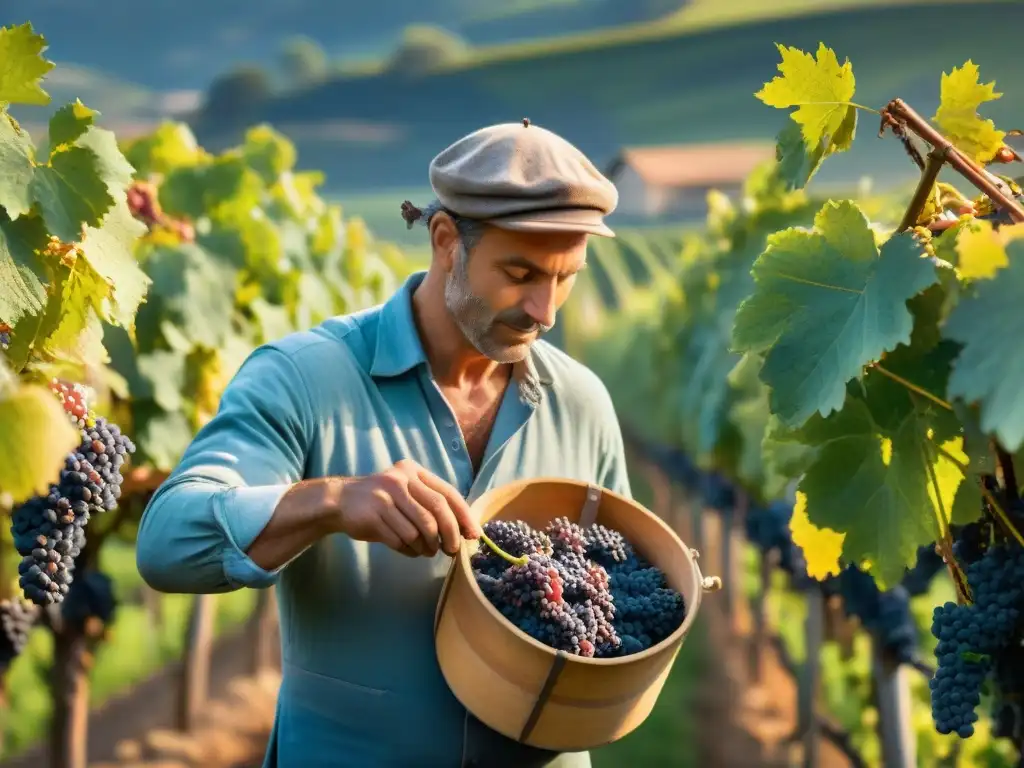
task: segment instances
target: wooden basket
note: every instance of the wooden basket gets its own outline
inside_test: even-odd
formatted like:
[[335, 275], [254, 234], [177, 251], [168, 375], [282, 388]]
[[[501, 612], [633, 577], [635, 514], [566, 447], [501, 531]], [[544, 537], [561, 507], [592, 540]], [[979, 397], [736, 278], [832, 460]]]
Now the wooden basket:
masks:
[[478, 719], [504, 736], [534, 747], [561, 752], [583, 751], [616, 741], [638, 727], [650, 714], [681, 646], [697, 615], [703, 593], [720, 587], [718, 578], [703, 578], [697, 564], [697, 552], [688, 548], [664, 522], [635, 502], [617, 494], [572, 480], [547, 478], [522, 481], [491, 490], [472, 505], [481, 523], [494, 519], [522, 520], [537, 528], [562, 515], [585, 526], [596, 521], [622, 533], [641, 555], [664, 572], [669, 585], [684, 596], [687, 612], [683, 624], [666, 640], [640, 653], [615, 659], [589, 659], [557, 651], [531, 638], [506, 620], [481, 592], [471, 569], [470, 558], [477, 542], [466, 543], [454, 559], [444, 584], [435, 615], [435, 647], [441, 670], [455, 697]]

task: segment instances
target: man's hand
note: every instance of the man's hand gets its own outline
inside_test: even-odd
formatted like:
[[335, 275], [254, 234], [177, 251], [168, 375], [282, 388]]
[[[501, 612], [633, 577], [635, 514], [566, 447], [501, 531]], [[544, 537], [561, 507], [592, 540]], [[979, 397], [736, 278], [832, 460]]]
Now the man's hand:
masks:
[[339, 501], [341, 531], [356, 540], [382, 543], [394, 550], [411, 557], [436, 555], [439, 548], [451, 557], [457, 553], [463, 537], [477, 540], [482, 532], [468, 505], [457, 489], [411, 460], [402, 460], [383, 472], [347, 480], [341, 490]]

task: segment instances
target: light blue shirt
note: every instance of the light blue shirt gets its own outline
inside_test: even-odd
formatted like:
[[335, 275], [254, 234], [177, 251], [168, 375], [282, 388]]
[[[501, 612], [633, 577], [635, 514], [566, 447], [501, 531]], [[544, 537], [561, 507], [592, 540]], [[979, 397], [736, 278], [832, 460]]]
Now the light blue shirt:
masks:
[[364, 475], [384, 470], [403, 458], [411, 458], [459, 489], [471, 501], [490, 488], [528, 477], [562, 476], [596, 484], [628, 496], [630, 492], [621, 434], [608, 391], [594, 373], [544, 341], [537, 341], [504, 395], [480, 469], [476, 476], [454, 415], [433, 379], [413, 319], [411, 296], [424, 274], [418, 272], [385, 305], [329, 321], [255, 350], [226, 388], [217, 415], [197, 435], [174, 472], [154, 496], [143, 516], [137, 542], [137, 566], [148, 584], [165, 592], [212, 593], [278, 584], [284, 673], [266, 766], [316, 768], [320, 766], [456, 768], [460, 766], [590, 765], [587, 754], [526, 756], [517, 745], [471, 719], [443, 682], [433, 648], [433, 613], [450, 559], [442, 553], [433, 558], [407, 558], [385, 547], [334, 535], [323, 539], [276, 573], [263, 570], [244, 553], [270, 519], [281, 496], [302, 478]]

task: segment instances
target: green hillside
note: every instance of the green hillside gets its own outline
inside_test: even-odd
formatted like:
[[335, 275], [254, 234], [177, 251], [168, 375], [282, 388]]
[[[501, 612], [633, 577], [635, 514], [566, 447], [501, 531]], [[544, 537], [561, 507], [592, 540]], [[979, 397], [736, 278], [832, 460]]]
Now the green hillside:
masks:
[[[251, 117], [269, 121], [295, 138], [304, 162], [326, 171], [336, 193], [344, 196], [424, 188], [429, 159], [453, 139], [482, 125], [527, 117], [567, 136], [600, 163], [608, 162], [621, 146], [715, 140], [772, 138], [784, 117], [758, 102], [752, 95], [776, 71], [776, 41], [813, 50], [821, 40], [854, 63], [860, 103], [881, 105], [898, 95], [929, 116], [937, 104], [940, 73], [973, 58], [986, 80], [996, 79], [1005, 96], [986, 112], [1005, 127], [1015, 127], [1024, 111], [1024, 87], [1018, 88], [1018, 36], [1011, 31], [1024, 21], [1024, 4], [981, 0], [971, 3], [890, 3], [721, 26], [721, 20], [699, 24], [699, 3], [684, 11], [693, 14], [685, 25], [658, 31], [649, 27], [581, 37], [570, 41], [525, 44], [481, 53], [474, 62], [413, 80], [386, 73], [336, 79], [306, 91], [274, 98]], [[914, 173], [895, 142], [887, 141], [881, 149], [860, 142], [851, 154], [836, 159], [821, 177], [825, 183], [870, 173], [887, 181], [903, 181]], [[236, 141], [235, 127], [200, 122], [196, 127], [206, 146]], [[795, 14], [801, 4], [791, 0], [782, 6]]]
[[651, 18], [648, 14], [670, 12], [684, 0], [645, 0], [623, 4], [620, 0], [470, 0], [388, 0], [382, 3], [348, 2], [341, 0], [214, 0], [154, 0], [145, 4], [128, 0], [4, 0], [0, 5], [0, 26], [29, 21], [50, 40], [52, 57], [61, 62], [97, 71], [153, 89], [166, 90], [204, 88], [218, 74], [243, 62], [270, 64], [277, 58], [283, 39], [300, 34], [316, 40], [332, 59], [375, 56], [394, 46], [406, 25], [427, 23], [443, 26], [477, 45], [563, 34]]

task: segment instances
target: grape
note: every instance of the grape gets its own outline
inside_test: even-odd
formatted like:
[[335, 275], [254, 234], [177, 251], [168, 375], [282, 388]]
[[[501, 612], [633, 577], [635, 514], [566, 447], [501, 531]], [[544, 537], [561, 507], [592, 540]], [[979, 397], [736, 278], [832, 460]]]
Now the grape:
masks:
[[1003, 144], [996, 152], [993, 162], [1005, 164], [1014, 162], [1018, 159], [1013, 149]]
[[792, 540], [789, 527], [789, 522], [792, 516], [793, 504], [785, 500], [777, 500], [763, 508], [751, 507], [745, 518], [746, 536], [756, 545], [763, 555], [778, 553], [778, 567], [791, 578], [794, 587], [801, 589], [817, 583], [808, 576], [803, 552]]
[[901, 583], [911, 597], [917, 597], [927, 593], [935, 576], [946, 568], [943, 557], [936, 551], [935, 545], [927, 545], [919, 548], [915, 565], [906, 572]]
[[[550, 555], [554, 552], [550, 538], [542, 532], [535, 531], [521, 521], [512, 521], [496, 520], [487, 522], [483, 527], [485, 533], [503, 551], [515, 557], [520, 557], [527, 554], [537, 554]], [[488, 548], [483, 548], [472, 555], [471, 562], [474, 570], [497, 578], [507, 568], [508, 562]]]
[[84, 529], [92, 515], [116, 508], [123, 479], [120, 470], [128, 455], [135, 451], [135, 446], [116, 426], [101, 418], [93, 418], [88, 411], [84, 388], [53, 380], [50, 387], [60, 399], [71, 420], [79, 426], [81, 442], [76, 452], [68, 454], [58, 478], [45, 495], [34, 497], [14, 508], [11, 515], [11, 530], [15, 546], [23, 558], [19, 566], [19, 584], [25, 596], [39, 606], [63, 602], [73, 581], [71, 572], [85, 542]]
[[76, 579], [61, 607], [62, 618], [69, 623], [80, 627], [84, 625], [89, 618], [97, 618], [105, 625], [109, 625], [113, 620], [117, 605], [112, 579], [104, 573], [88, 569], [85, 574]]
[[562, 601], [563, 585], [558, 569], [550, 558], [543, 556], [537, 556], [529, 558], [525, 565], [513, 565], [500, 577], [499, 592], [503, 600], [516, 608], [531, 607], [542, 608], [548, 603], [558, 603]]
[[55, 378], [50, 381], [50, 389], [57, 397], [65, 411], [71, 418], [73, 423], [80, 428], [85, 428], [89, 414], [89, 393], [83, 385], [62, 381]]
[[12, 328], [8, 325], [0, 322], [0, 350], [5, 351], [9, 348], [11, 342]]
[[[982, 685], [994, 667], [1002, 670], [998, 678], [1001, 685], [1005, 674], [1009, 694], [1020, 684], [1019, 675], [1006, 668], [1014, 662], [1012, 657], [1020, 653], [1019, 642], [1024, 574], [1024, 549], [1013, 545], [999, 543], [990, 545], [966, 567], [966, 575], [973, 603], [962, 605], [948, 603], [935, 609], [931, 631], [938, 641], [935, 652], [939, 667], [931, 684], [933, 715], [936, 728], [940, 733], [957, 733], [962, 739], [973, 735]], [[968, 538], [958, 540], [973, 545], [979, 543], [973, 532]], [[1007, 711], [996, 711], [1002, 719], [1006, 719]]]
[[552, 520], [544, 531], [553, 542], [556, 552], [567, 551], [582, 555], [586, 553], [585, 535], [583, 529], [578, 525], [569, 521], [565, 516]]
[[844, 610], [847, 615], [857, 617], [861, 624], [894, 659], [901, 663], [910, 663], [916, 659], [919, 638], [910, 603], [911, 595], [906, 586], [898, 585], [889, 591], [880, 591], [871, 575], [854, 566], [848, 566], [832, 582], [843, 601]]
[[38, 607], [22, 600], [2, 600], [0, 604], [0, 669], [6, 668], [24, 649], [28, 641], [29, 634], [39, 615]]
[[543, 531], [536, 531], [522, 521], [491, 521], [484, 525], [485, 534], [509, 554], [529, 557], [526, 565], [511, 565], [488, 549], [475, 553], [471, 559], [475, 579], [485, 597], [517, 628], [550, 647], [584, 657], [611, 658], [641, 651], [665, 639], [681, 625], [687, 612], [683, 596], [668, 587], [664, 574], [640, 557], [621, 533], [600, 525], [584, 528], [562, 516], [550, 522]]
[[599, 524], [594, 524], [584, 531], [585, 555], [605, 567], [624, 562], [634, 553], [632, 547], [622, 534]]
[[935, 650], [938, 668], [930, 683], [933, 717], [936, 729], [941, 734], [957, 733], [962, 739], [973, 735], [974, 725], [978, 718], [976, 709], [980, 701], [982, 686], [988, 673], [990, 664], [988, 658], [976, 653], [972, 641], [981, 628], [979, 617], [970, 607], [949, 602], [934, 609], [933, 616], [932, 633], [939, 641]]

